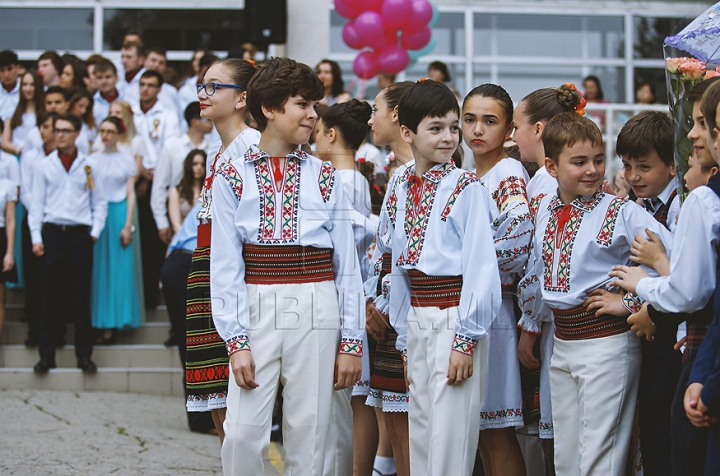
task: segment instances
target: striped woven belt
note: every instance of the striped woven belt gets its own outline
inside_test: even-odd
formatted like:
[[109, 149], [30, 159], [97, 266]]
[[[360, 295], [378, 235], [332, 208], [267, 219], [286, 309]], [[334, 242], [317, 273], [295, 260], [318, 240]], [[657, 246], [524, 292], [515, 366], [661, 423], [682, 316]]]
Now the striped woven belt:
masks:
[[197, 247], [209, 247], [211, 239], [211, 224], [209, 223], [198, 224], [198, 228]]
[[558, 339], [565, 340], [579, 340], [605, 337], [622, 334], [630, 330], [630, 325], [627, 324], [627, 318], [609, 315], [603, 315], [596, 317], [594, 311], [589, 311], [583, 306], [578, 306], [567, 309], [558, 309], [552, 308], [555, 319], [556, 330], [555, 335]]
[[312, 282], [330, 281], [335, 279], [332, 267], [333, 249], [298, 246], [282, 246], [245, 244], [243, 248], [243, 255], [246, 269], [245, 276], [246, 284], [294, 284]]
[[411, 305], [415, 307], [437, 307], [444, 309], [451, 307], [459, 306], [460, 302], [460, 297], [463, 281], [461, 276], [429, 276], [417, 270], [408, 270], [411, 292]]

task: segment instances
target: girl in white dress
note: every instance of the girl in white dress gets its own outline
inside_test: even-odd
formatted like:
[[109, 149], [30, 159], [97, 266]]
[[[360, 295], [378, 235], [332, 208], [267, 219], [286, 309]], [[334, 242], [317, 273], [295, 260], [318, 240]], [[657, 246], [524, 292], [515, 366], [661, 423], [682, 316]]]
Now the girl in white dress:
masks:
[[529, 213], [526, 186], [529, 178], [521, 162], [505, 156], [503, 145], [512, 130], [513, 102], [504, 88], [491, 84], [484, 84], [473, 89], [465, 98], [462, 111], [462, 127], [464, 140], [473, 153], [476, 168], [475, 172], [489, 193], [497, 209], [492, 226], [503, 291], [502, 303], [498, 317], [489, 330], [488, 374], [487, 391], [482, 405], [479, 447], [486, 474], [524, 475], [525, 471], [520, 447], [515, 436], [515, 428], [523, 427], [522, 398], [518, 357], [514, 289], [523, 272], [527, 259], [534, 226]]
[[27, 72], [21, 77], [20, 96], [18, 104], [13, 115], [6, 122], [2, 137], [2, 150], [8, 153], [13, 154], [19, 158], [29, 131], [36, 127], [36, 116], [43, 112], [44, 108], [44, 93], [42, 80], [35, 74], [31, 72]]

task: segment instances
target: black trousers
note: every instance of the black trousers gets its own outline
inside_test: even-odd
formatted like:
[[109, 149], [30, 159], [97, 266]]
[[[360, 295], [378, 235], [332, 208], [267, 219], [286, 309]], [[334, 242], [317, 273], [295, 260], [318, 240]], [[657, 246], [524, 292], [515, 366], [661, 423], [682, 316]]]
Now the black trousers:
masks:
[[[42, 233], [45, 251], [41, 261], [41, 302], [39, 348], [40, 357], [54, 357], [55, 353], [56, 343], [64, 330], [64, 320], [61, 313], [55, 312], [66, 304], [71, 306], [74, 315], [75, 335], [74, 341], [76, 358], [90, 357], [92, 353], [93, 339], [90, 310], [90, 296], [93, 244], [89, 226], [67, 226], [44, 223]], [[64, 294], [63, 289], [70, 289]]]
[[140, 178], [136, 184], [139, 227], [140, 227], [140, 239], [142, 259], [143, 277], [145, 304], [146, 308], [156, 308], [159, 292], [160, 270], [163, 264], [167, 246], [159, 239], [157, 226], [155, 222], [150, 204], [150, 192], [153, 182]]
[[692, 425], [685, 412], [683, 401], [694, 360], [690, 360], [683, 365], [672, 406], [672, 475], [677, 476], [701, 476], [705, 474], [705, 465], [708, 448], [708, 428], [699, 428]]
[[21, 225], [22, 235], [22, 247], [23, 269], [25, 285], [25, 311], [26, 321], [28, 325], [28, 337], [36, 341], [39, 339], [39, 325], [41, 309], [41, 266], [42, 258], [35, 256], [32, 252], [32, 242], [28, 224], [28, 216], [26, 212]]
[[663, 325], [656, 332], [654, 341], [648, 341], [642, 337], [642, 359], [639, 398], [640, 437], [644, 474], [648, 476], [670, 476], [672, 467], [671, 448], [671, 409], [682, 367], [682, 354], [672, 348], [676, 344], [677, 325]]
[[185, 341], [186, 327], [187, 281], [190, 271], [192, 256], [192, 252], [185, 250], [175, 250], [167, 256], [160, 272], [163, 285], [163, 294], [165, 301], [171, 326], [171, 337], [177, 338], [181, 361], [184, 365], [186, 361], [186, 345]]

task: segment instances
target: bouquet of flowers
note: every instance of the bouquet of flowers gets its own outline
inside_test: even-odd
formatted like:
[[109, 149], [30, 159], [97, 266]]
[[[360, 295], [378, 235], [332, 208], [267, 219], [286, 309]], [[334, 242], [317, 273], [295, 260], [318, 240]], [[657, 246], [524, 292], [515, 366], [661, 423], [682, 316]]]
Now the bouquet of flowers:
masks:
[[715, 68], [695, 58], [689, 57], [667, 57], [666, 49], [666, 74], [670, 112], [675, 128], [674, 138], [676, 170], [681, 186], [685, 182], [681, 180], [688, 168], [687, 162], [692, 149], [692, 142], [686, 138], [692, 127], [692, 106], [687, 100], [687, 95], [698, 82], [720, 75], [720, 66]]

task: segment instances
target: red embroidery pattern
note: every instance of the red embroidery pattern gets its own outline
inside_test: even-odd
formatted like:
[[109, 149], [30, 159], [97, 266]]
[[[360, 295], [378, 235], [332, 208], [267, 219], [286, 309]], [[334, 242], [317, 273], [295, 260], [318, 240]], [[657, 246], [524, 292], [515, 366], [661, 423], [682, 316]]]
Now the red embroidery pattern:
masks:
[[224, 163], [219, 166], [217, 173], [226, 180], [231, 187], [231, 189], [239, 202], [242, 196], [243, 190], [243, 182], [242, 178], [238, 173], [234, 166], [228, 163]]
[[437, 188], [437, 183], [426, 180], [423, 184], [421, 199], [417, 207], [414, 206], [412, 196], [408, 193], [406, 201], [406, 212], [405, 229], [408, 240], [407, 246], [399, 258], [397, 264], [417, 264], [424, 244], [425, 235], [434, 201]]
[[492, 197], [496, 204], [499, 211], [502, 212], [508, 201], [512, 199], [523, 199], [527, 202], [526, 186], [524, 178], [513, 176], [509, 176], [500, 182], [496, 190], [492, 193]]
[[330, 162], [323, 162], [321, 168], [319, 176], [318, 181], [320, 192], [324, 202], [328, 201], [332, 192], [334, 184], [334, 173], [335, 169]]
[[397, 197], [396, 190], [397, 189], [393, 188], [390, 194], [386, 203], [386, 211], [390, 220], [391, 224], [394, 226], [396, 218], [397, 210]]
[[451, 210], [458, 198], [460, 193], [471, 183], [480, 182], [479, 178], [478, 178], [473, 174], [469, 172], [464, 172], [459, 178], [455, 189], [449, 198], [441, 214], [441, 220], [446, 222]]
[[536, 221], [537, 215], [539, 208], [541, 202], [546, 195], [546, 194], [541, 193], [536, 195], [530, 200], [529, 207], [530, 213], [533, 221]]
[[300, 173], [299, 160], [294, 156], [288, 156], [286, 160], [285, 180], [281, 192], [282, 207], [281, 220], [281, 232], [280, 237], [276, 239], [276, 202], [277, 198], [268, 160], [256, 160], [254, 164], [256, 179], [259, 191], [261, 212], [260, 214], [259, 243], [264, 244], [293, 242], [297, 240], [297, 209]]
[[614, 198], [611, 202], [606, 212], [605, 218], [596, 238], [597, 243], [603, 246], [607, 247], [611, 245], [614, 230], [620, 209], [627, 203], [627, 200], [619, 198]]
[[[544, 276], [544, 286], [547, 291], [568, 292], [570, 281], [570, 257], [583, 212], [573, 206], [570, 212], [566, 226], [562, 229], [557, 228], [560, 217], [562, 206], [554, 209], [546, 228], [543, 246], [543, 260], [545, 265]], [[560, 253], [557, 270], [554, 270], [554, 255], [558, 250]], [[553, 285], [553, 275], [556, 275], [557, 285]], [[556, 247], [556, 239], [559, 246]]]

